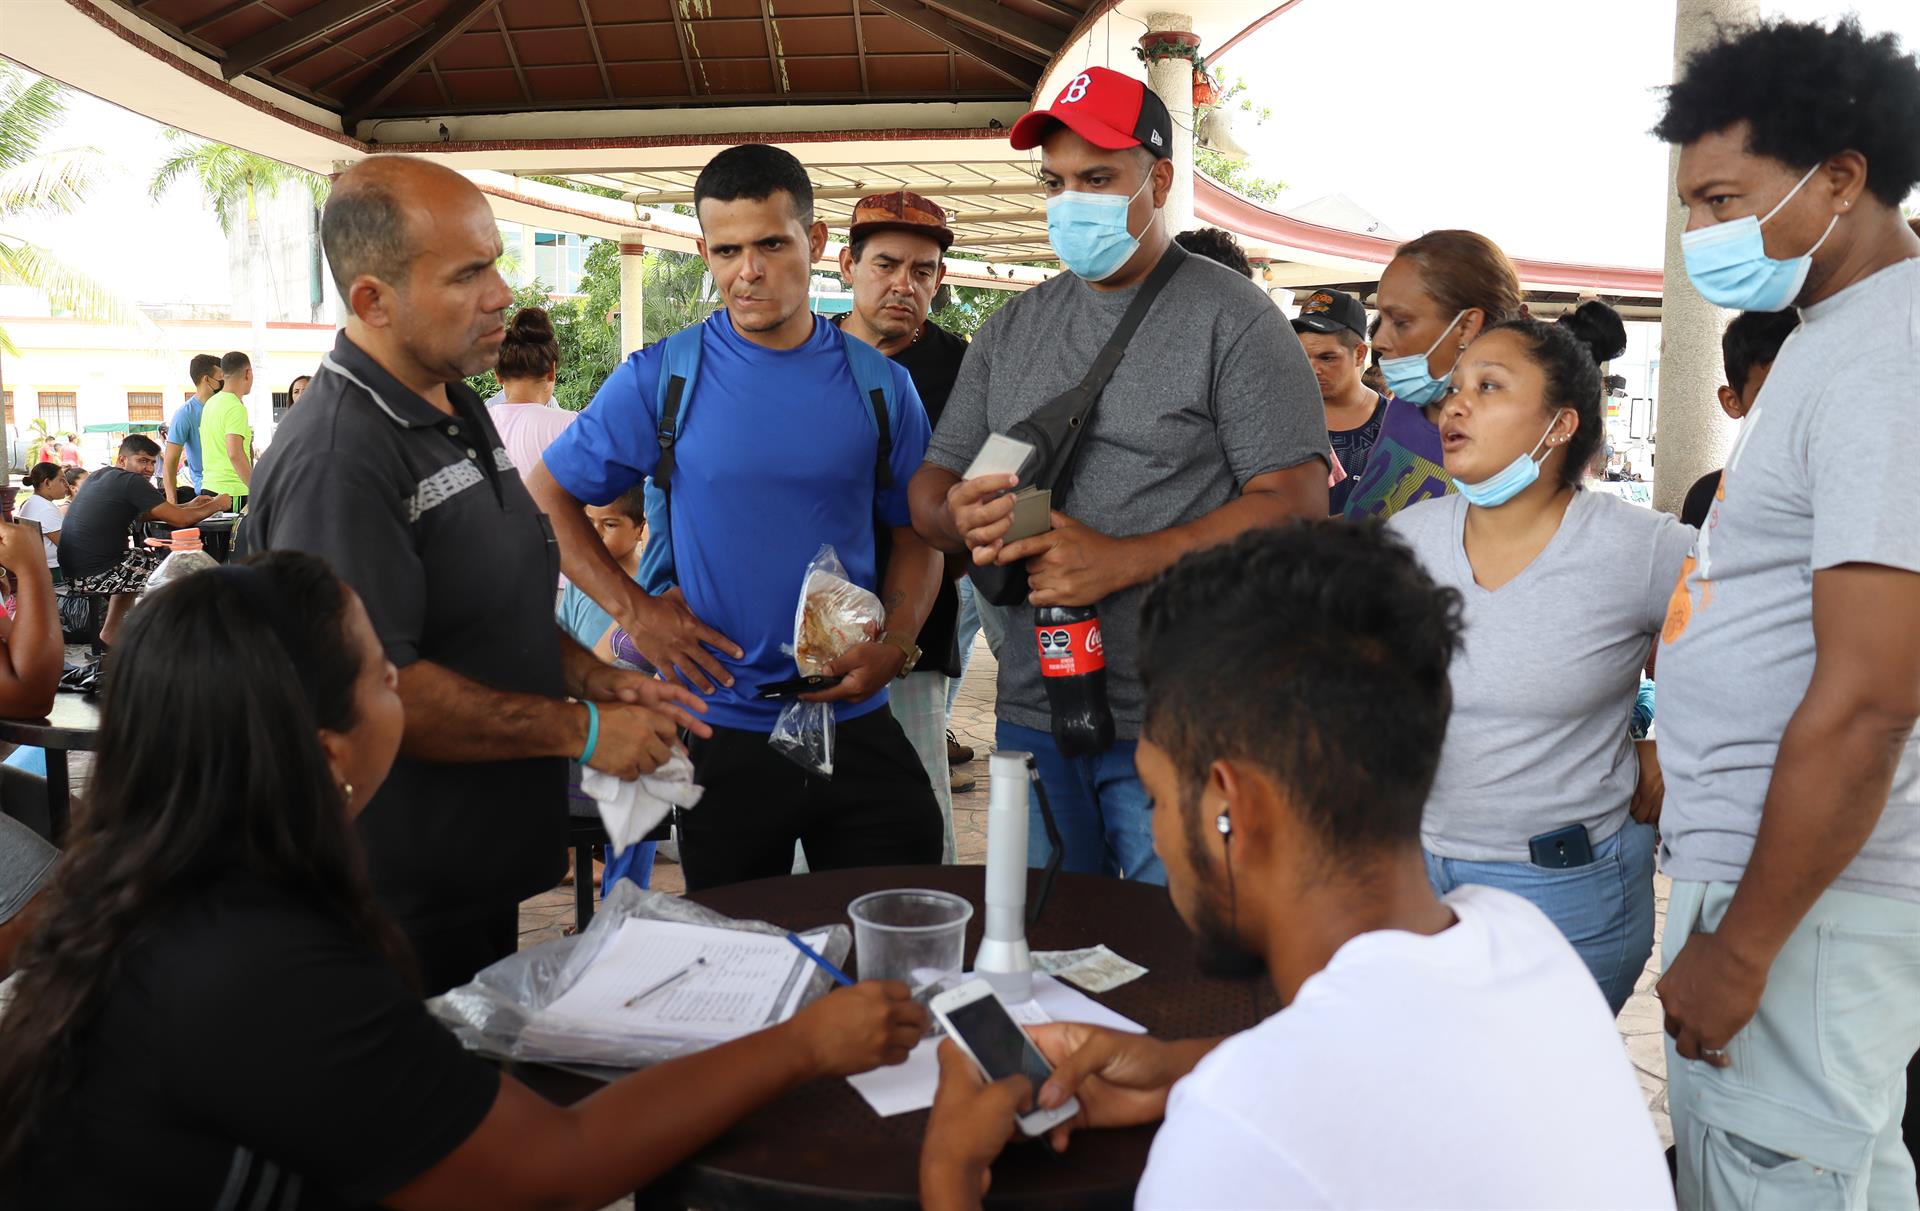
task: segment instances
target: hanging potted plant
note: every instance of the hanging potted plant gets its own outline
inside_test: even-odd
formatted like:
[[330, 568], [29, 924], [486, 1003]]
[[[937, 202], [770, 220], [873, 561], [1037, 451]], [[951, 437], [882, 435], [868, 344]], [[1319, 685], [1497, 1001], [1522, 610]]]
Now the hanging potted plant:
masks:
[[1220, 96], [1219, 86], [1204, 69], [1196, 67], [1194, 76], [1192, 101], [1196, 109], [1212, 106], [1218, 103]]

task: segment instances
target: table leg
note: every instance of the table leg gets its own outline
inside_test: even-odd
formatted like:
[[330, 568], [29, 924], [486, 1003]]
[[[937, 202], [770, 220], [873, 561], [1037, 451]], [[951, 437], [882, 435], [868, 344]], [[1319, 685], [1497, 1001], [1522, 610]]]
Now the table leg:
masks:
[[52, 841], [56, 846], [63, 845], [69, 825], [69, 775], [67, 750], [48, 747], [46, 751], [49, 829]]

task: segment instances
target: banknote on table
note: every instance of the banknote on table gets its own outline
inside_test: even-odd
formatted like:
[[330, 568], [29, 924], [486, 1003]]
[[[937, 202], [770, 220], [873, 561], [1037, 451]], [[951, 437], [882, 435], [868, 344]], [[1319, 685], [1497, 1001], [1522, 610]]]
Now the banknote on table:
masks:
[[1121, 986], [1146, 974], [1147, 969], [1121, 956], [1103, 944], [1094, 947], [1067, 951], [1035, 951], [1031, 957], [1035, 969], [1069, 982], [1089, 992], [1104, 992]]

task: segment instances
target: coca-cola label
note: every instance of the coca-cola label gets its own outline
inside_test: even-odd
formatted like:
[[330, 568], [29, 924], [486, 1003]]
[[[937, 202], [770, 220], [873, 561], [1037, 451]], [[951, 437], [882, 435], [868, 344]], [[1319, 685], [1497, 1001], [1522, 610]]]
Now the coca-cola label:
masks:
[[1080, 622], [1036, 627], [1041, 673], [1049, 677], [1062, 677], [1083, 675], [1104, 669], [1104, 652], [1098, 618]]

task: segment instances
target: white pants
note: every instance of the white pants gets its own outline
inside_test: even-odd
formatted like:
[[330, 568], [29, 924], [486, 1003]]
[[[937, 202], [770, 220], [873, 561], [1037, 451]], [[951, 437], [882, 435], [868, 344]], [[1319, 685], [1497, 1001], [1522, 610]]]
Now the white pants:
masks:
[[946, 745], [948, 691], [950, 679], [944, 672], [920, 670], [889, 686], [889, 706], [926, 770], [943, 818], [943, 864], [954, 864], [956, 856], [950, 776]]

